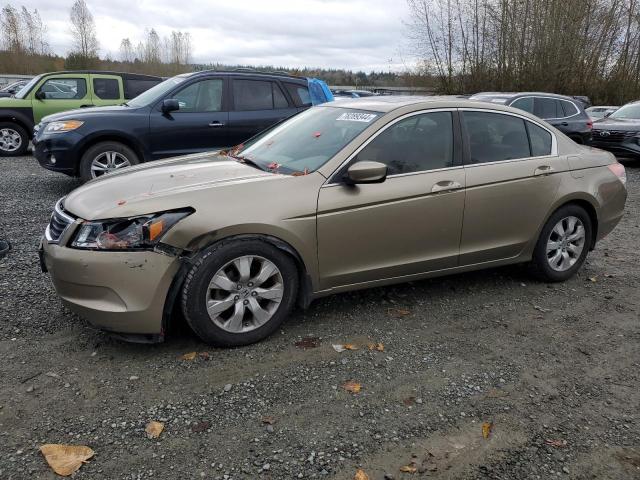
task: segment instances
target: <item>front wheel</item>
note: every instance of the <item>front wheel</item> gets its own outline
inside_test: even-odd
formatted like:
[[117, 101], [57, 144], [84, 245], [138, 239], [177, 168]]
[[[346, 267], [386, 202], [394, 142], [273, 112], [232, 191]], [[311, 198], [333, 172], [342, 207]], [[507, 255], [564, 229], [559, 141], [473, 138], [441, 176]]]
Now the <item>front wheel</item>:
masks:
[[89, 148], [84, 154], [81, 159], [79, 171], [81, 179], [85, 182], [104, 175], [130, 166], [137, 165], [140, 161], [138, 157], [132, 149], [121, 143], [112, 141], [98, 143]]
[[556, 282], [565, 281], [574, 275], [582, 266], [591, 247], [592, 239], [592, 222], [587, 212], [581, 207], [577, 205], [566, 205], [553, 213], [543, 228], [535, 248], [532, 261], [532, 268], [535, 275], [543, 281]]
[[3, 122], [0, 125], [0, 156], [20, 156], [25, 154], [27, 150], [29, 142], [29, 137], [25, 129], [15, 123]]
[[288, 316], [294, 305], [298, 288], [298, 273], [295, 263], [289, 255], [268, 243], [260, 240], [249, 239], [222, 242], [206, 250], [199, 255], [185, 280], [182, 293], [182, 307], [187, 321], [196, 334], [204, 341], [212, 345], [227, 347], [245, 345], [259, 341], [273, 333]]

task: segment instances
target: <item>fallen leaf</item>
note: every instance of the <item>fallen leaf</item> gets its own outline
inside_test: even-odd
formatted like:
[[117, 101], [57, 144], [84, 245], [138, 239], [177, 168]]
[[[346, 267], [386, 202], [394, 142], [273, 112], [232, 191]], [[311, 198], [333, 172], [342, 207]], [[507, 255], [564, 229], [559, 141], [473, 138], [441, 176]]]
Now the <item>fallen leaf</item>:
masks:
[[594, 277], [589, 277], [589, 280], [594, 283], [597, 282], [597, 277], [593, 276]]
[[345, 344], [343, 345], [344, 349], [349, 350], [358, 350], [359, 348], [357, 345], [353, 344]]
[[276, 419], [272, 416], [263, 416], [261, 420], [263, 422], [261, 423], [272, 425], [276, 423]]
[[369, 477], [362, 469], [358, 469], [355, 474], [354, 476], [354, 480], [369, 480]]
[[345, 351], [346, 350], [342, 344], [332, 344], [332, 348], [337, 352], [340, 353]]
[[318, 347], [319, 341], [320, 340], [316, 337], [307, 337], [295, 343], [295, 347], [302, 349], [307, 349], [314, 348]]
[[349, 381], [345, 383], [341, 386], [347, 391], [356, 394], [360, 392], [362, 387], [361, 384], [353, 381]]
[[566, 446], [568, 441], [564, 440], [558, 440], [560, 439], [554, 440], [550, 439], [546, 439], [545, 442], [548, 445], [552, 446], [556, 448], [562, 448]]
[[368, 345], [368, 349], [371, 351], [378, 351], [382, 352], [384, 351], [384, 347], [383, 343], [371, 343], [369, 344]]
[[484, 422], [482, 425], [482, 434], [483, 438], [487, 439], [489, 437], [493, 427], [493, 423], [491, 422]]
[[50, 466], [58, 475], [65, 476], [69, 476], [75, 472], [89, 459], [94, 456], [94, 451], [90, 448], [86, 446], [74, 445], [52, 444], [46, 444], [39, 447], [41, 452]]
[[410, 396], [402, 400], [403, 404], [407, 406], [410, 406], [415, 404], [415, 400], [416, 400], [414, 396]]
[[205, 431], [209, 429], [211, 426], [211, 422], [207, 421], [203, 421], [198, 423], [194, 423], [191, 427], [192, 432], [196, 433], [200, 433]]
[[183, 354], [180, 358], [182, 360], [188, 361], [192, 361], [196, 358], [197, 352], [193, 351], [195, 352], [191, 352]]
[[418, 468], [412, 465], [408, 465], [400, 467], [400, 471], [405, 473], [409, 473], [411, 474], [416, 473], [417, 469]]
[[146, 434], [149, 439], [154, 439], [158, 438], [164, 429], [164, 424], [160, 422], [156, 421], [150, 421], [147, 425], [145, 429]]
[[411, 311], [406, 309], [400, 308], [391, 308], [389, 309], [388, 310], [388, 315], [392, 316], [393, 317], [401, 317], [406, 316], [411, 314]]

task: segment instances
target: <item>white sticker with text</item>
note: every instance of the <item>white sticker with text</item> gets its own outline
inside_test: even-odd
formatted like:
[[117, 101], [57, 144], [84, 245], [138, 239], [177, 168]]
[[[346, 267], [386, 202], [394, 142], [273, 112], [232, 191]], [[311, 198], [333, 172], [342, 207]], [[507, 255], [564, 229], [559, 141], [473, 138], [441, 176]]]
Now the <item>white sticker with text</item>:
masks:
[[350, 121], [363, 122], [368, 123], [374, 120], [378, 116], [375, 114], [365, 113], [349, 112], [345, 112], [339, 116], [336, 120], [341, 121]]

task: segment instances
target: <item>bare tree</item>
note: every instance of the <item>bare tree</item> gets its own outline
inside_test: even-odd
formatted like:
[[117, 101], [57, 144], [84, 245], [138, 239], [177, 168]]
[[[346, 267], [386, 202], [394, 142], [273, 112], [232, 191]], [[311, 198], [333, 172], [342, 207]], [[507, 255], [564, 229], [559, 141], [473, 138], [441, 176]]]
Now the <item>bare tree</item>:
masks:
[[133, 47], [129, 38], [125, 38], [121, 40], [120, 49], [120, 60], [129, 63], [135, 61], [135, 56], [134, 52]]
[[17, 9], [10, 4], [7, 4], [2, 10], [2, 14], [0, 23], [2, 30], [2, 42], [5, 50], [14, 53], [21, 53], [25, 50], [24, 35], [20, 15]]
[[99, 46], [96, 34], [95, 23], [93, 17], [84, 0], [75, 0], [70, 13], [71, 27], [71, 31], [73, 38], [74, 51], [80, 58], [87, 59], [97, 57]]
[[22, 27], [24, 34], [25, 50], [31, 55], [42, 55], [48, 53], [48, 45], [45, 39], [46, 29], [44, 25], [37, 9], [30, 12], [26, 7], [22, 6], [21, 13]]

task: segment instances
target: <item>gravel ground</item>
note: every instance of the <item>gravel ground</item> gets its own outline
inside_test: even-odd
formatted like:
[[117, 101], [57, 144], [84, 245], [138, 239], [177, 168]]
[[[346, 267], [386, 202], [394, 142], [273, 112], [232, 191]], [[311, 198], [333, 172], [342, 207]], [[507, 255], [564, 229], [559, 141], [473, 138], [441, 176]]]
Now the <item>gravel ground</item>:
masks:
[[[0, 479], [57, 479], [38, 450], [45, 443], [87, 444], [97, 453], [74, 477], [98, 479], [289, 479], [302, 478], [351, 479], [360, 467], [373, 479], [441, 478], [460, 479], [640, 479], [640, 269], [638, 258], [640, 211], [640, 168], [627, 163], [630, 195], [624, 220], [592, 253], [579, 275], [564, 284], [548, 285], [533, 281], [521, 266], [510, 267], [334, 296], [316, 302], [306, 311], [297, 311], [279, 333], [258, 345], [230, 350], [210, 349], [184, 328], [160, 345], [128, 345], [94, 329], [62, 307], [37, 261], [36, 248], [55, 200], [78, 185], [74, 180], [42, 170], [32, 157], [0, 158], [0, 237], [8, 238], [15, 248], [0, 264]], [[148, 440], [143, 429], [151, 419], [166, 424], [159, 439]], [[365, 348], [337, 353], [331, 344], [354, 343]], [[341, 387], [350, 379], [362, 384], [361, 392], [353, 395]], [[494, 423], [489, 439], [482, 438], [482, 422]], [[383, 342], [384, 352], [367, 350], [368, 342]], [[192, 350], [201, 353], [193, 361], [179, 358]], [[399, 471], [406, 464], [418, 470], [413, 474]]]

